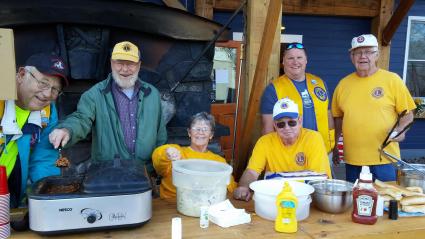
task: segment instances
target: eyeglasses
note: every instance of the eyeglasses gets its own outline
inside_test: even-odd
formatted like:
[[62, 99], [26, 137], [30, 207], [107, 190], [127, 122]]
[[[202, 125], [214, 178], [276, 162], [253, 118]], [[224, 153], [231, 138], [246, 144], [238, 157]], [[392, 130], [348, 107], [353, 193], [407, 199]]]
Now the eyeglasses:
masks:
[[356, 57], [362, 57], [360, 56], [364, 55], [368, 57], [372, 56], [374, 54], [378, 52], [376, 51], [355, 51], [357, 52], [352, 52], [352, 55]]
[[128, 69], [133, 70], [138, 66], [138, 61], [137, 63], [135, 62], [130, 61], [114, 60], [113, 62], [117, 69], [122, 69], [125, 65]]
[[191, 130], [196, 132], [198, 133], [202, 133], [200, 132], [204, 133], [208, 133], [211, 132], [211, 129], [208, 127], [192, 127]]
[[32, 72], [31, 71], [27, 71], [33, 79], [35, 79], [37, 83], [38, 88], [41, 90], [51, 90], [52, 95], [56, 97], [63, 94], [63, 92], [59, 89], [53, 86], [49, 83], [47, 81], [49, 80], [45, 79], [40, 79], [36, 78]]
[[290, 127], [292, 128], [293, 127], [297, 126], [297, 124], [298, 124], [296, 120], [290, 120], [286, 122], [284, 121], [277, 122], [276, 125], [279, 128], [285, 128], [286, 124]]
[[286, 46], [286, 50], [289, 50], [294, 48], [301, 49], [305, 49], [303, 44], [301, 43], [291, 43]]

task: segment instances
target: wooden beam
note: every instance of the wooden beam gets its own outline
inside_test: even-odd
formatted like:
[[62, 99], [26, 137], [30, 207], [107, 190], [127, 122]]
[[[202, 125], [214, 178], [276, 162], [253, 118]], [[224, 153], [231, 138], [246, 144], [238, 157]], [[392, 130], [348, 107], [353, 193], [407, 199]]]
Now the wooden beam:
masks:
[[240, 0], [215, 0], [214, 9], [224, 11], [233, 11], [237, 9], [240, 5], [242, 1]]
[[[215, 0], [196, 0], [195, 5], [195, 14], [202, 17], [207, 18], [212, 20], [213, 18], [213, 8]], [[238, 8], [236, 7], [234, 10], [235, 10]]]
[[389, 69], [390, 53], [390, 47], [389, 45], [385, 45], [385, 46], [381, 44], [383, 35], [383, 31], [384, 29], [391, 17], [394, 4], [394, 0], [381, 0], [380, 10], [380, 14], [376, 17], [372, 19], [372, 32], [377, 38], [380, 45], [380, 54], [378, 62], [378, 67], [384, 69]]
[[283, 13], [286, 14], [321, 15], [338, 16], [366, 17], [373, 17], [378, 15], [379, 11], [379, 0], [319, 0], [284, 0], [283, 3]]
[[[380, 0], [283, 0], [282, 11], [285, 14], [319, 15], [336, 16], [367, 17], [375, 17], [379, 15]], [[240, 0], [215, 0], [214, 9], [225, 11], [234, 11], [240, 4]]]
[[403, 19], [406, 15], [413, 4], [414, 4], [415, 0], [403, 0], [402, 2], [401, 0], [397, 8], [388, 23], [383, 31], [382, 41], [382, 45], [385, 46], [389, 45], [390, 42], [393, 36]]
[[187, 11], [187, 9], [177, 0], [162, 0], [166, 5], [166, 6], [182, 10]]
[[[279, 70], [279, 58], [280, 34], [281, 18], [281, 0], [250, 1], [248, 2], [248, 17], [247, 26], [248, 30], [247, 43], [247, 58], [246, 67], [248, 76], [245, 79], [249, 79], [253, 78], [252, 84], [245, 84], [252, 87], [245, 92], [250, 92], [249, 101], [247, 108], [247, 112], [245, 118], [239, 157], [235, 164], [235, 176], [238, 180], [245, 169], [250, 152], [251, 144], [255, 130], [255, 124], [257, 123], [260, 98], [269, 79], [277, 77]], [[252, 71], [255, 67], [255, 71], [252, 78]], [[272, 49], [275, 57], [271, 57]], [[259, 126], [256, 130], [259, 131]]]

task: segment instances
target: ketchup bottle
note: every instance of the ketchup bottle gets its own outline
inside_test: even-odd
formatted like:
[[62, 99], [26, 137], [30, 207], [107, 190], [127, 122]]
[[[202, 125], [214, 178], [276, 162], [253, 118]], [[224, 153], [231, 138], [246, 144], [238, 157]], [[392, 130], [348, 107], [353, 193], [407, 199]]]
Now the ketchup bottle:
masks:
[[356, 223], [367, 224], [371, 225], [376, 223], [377, 219], [378, 218], [376, 214], [377, 200], [378, 194], [377, 190], [373, 187], [372, 180], [372, 175], [368, 166], [363, 166], [361, 171], [359, 180], [358, 184], [354, 187], [353, 192], [353, 204], [352, 221]]

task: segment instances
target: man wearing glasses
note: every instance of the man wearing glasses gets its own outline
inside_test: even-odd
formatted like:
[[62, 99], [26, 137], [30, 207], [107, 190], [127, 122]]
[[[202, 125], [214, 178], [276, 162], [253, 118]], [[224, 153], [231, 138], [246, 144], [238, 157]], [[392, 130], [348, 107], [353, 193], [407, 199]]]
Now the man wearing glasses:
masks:
[[302, 127], [302, 117], [299, 113], [298, 105], [288, 98], [284, 98], [276, 102], [273, 109], [273, 126], [276, 131], [263, 136], [257, 141], [247, 167], [242, 176], [239, 182], [239, 186], [235, 190], [233, 195], [235, 199], [244, 200], [248, 201], [251, 197], [251, 193], [249, 189], [249, 184], [258, 179], [259, 175], [265, 170], [266, 175], [271, 173], [290, 172], [295, 171], [310, 170], [319, 173], [324, 173], [331, 179], [331, 171], [329, 162], [325, 147], [321, 135], [316, 131], [306, 129]]
[[60, 174], [59, 169], [55, 166], [55, 162], [58, 157], [58, 153], [48, 141], [48, 136], [51, 131], [58, 121], [57, 111], [55, 105], [55, 101], [62, 91], [62, 87], [68, 85], [66, 74], [66, 67], [63, 61], [59, 56], [43, 53], [38, 53], [28, 58], [24, 67], [19, 67], [16, 77], [17, 87], [17, 100], [12, 100], [0, 101], [0, 118], [1, 122], [0, 133], [0, 165], [5, 165], [8, 178], [8, 187], [10, 191], [10, 207], [14, 208], [25, 205], [24, 200], [28, 179], [33, 182], [47, 176]]
[[328, 153], [331, 152], [333, 145], [333, 136], [330, 131], [333, 127], [333, 120], [329, 108], [329, 98], [326, 85], [323, 80], [316, 76], [305, 72], [307, 63], [307, 58], [305, 48], [303, 44], [294, 42], [287, 45], [284, 49], [282, 55], [282, 63], [285, 74], [274, 80], [266, 88], [262, 96], [260, 110], [261, 108], [263, 128], [262, 135], [272, 132], [274, 131], [272, 115], [274, 104], [280, 99], [287, 97], [294, 100], [299, 106], [300, 114], [303, 116], [302, 127], [317, 131], [321, 134]]
[[[366, 165], [370, 167], [373, 177], [382, 181], [396, 181], [396, 169], [385, 156], [380, 156], [380, 148], [388, 133], [396, 122], [399, 115], [404, 111], [409, 112], [402, 117], [394, 130], [401, 133], [398, 137], [396, 132], [390, 139], [392, 142], [384, 149], [389, 153], [400, 158], [399, 142], [405, 138], [405, 132], [401, 131], [414, 119], [412, 111], [416, 108], [415, 104], [406, 86], [397, 74], [378, 68], [377, 63], [379, 56], [378, 42], [375, 36], [370, 34], [364, 34], [352, 39], [351, 49], [349, 49], [351, 59], [356, 71], [342, 79], [338, 84], [333, 95], [332, 106], [332, 112], [335, 122], [335, 135], [337, 139], [342, 132], [344, 141], [344, 159], [346, 163], [346, 180], [353, 182], [358, 178], [362, 166]], [[336, 165], [339, 161], [334, 156], [333, 160]]]
[[115, 44], [111, 57], [111, 65], [112, 73], [103, 81], [98, 83], [82, 95], [75, 112], [68, 116], [49, 136], [50, 141], [55, 147], [72, 145], [81, 140], [85, 139], [90, 132], [92, 132], [91, 160], [113, 160], [116, 155], [123, 159], [133, 159], [143, 161], [149, 173], [153, 171], [151, 156], [153, 150], [167, 141], [167, 135], [165, 125], [161, 112], [160, 96], [158, 90], [153, 86], [141, 80], [138, 76], [141, 66], [140, 53], [137, 46], [130, 42], [126, 41]]

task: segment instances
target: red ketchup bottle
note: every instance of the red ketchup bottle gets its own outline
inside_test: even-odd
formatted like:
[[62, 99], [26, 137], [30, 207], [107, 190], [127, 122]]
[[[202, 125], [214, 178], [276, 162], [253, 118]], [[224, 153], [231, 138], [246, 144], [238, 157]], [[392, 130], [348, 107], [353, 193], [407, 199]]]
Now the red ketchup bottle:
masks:
[[378, 192], [374, 187], [372, 181], [372, 174], [371, 174], [368, 166], [363, 166], [361, 171], [359, 180], [358, 184], [354, 187], [353, 192], [353, 204], [352, 221], [356, 223], [367, 224], [371, 225], [376, 223], [377, 219], [376, 211], [377, 203]]

